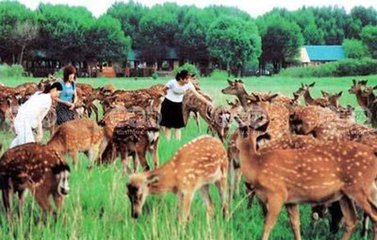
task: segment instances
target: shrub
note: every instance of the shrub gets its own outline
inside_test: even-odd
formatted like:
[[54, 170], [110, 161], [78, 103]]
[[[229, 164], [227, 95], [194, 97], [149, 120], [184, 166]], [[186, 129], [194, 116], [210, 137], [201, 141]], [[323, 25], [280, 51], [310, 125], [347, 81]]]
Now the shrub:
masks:
[[11, 65], [3, 64], [4, 65], [0, 65], [0, 77], [20, 77], [26, 74], [25, 73], [25, 72], [22, 66], [23, 65], [15, 64]]
[[157, 79], [159, 76], [156, 72], [152, 74], [152, 79], [157, 80]]
[[176, 74], [181, 71], [183, 70], [187, 70], [189, 73], [194, 74], [197, 76], [199, 76], [199, 72], [198, 68], [194, 65], [187, 63], [185, 63], [185, 64], [179, 67], [174, 70], [174, 74]]
[[298, 77], [302, 78], [307, 77], [320, 77], [343, 76], [355, 76], [362, 75], [377, 74], [377, 60], [369, 58], [364, 58], [362, 59], [345, 59], [340, 61], [328, 63], [316, 66], [302, 67], [295, 67], [284, 69], [279, 73], [280, 76], [289, 77]]

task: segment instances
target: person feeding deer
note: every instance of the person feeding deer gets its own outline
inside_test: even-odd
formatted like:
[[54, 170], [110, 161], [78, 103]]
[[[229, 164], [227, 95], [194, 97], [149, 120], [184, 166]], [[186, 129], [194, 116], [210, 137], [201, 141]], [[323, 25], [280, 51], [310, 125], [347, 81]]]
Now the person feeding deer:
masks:
[[184, 93], [188, 90], [196, 91], [194, 85], [190, 82], [191, 75], [187, 70], [183, 70], [176, 74], [175, 79], [171, 80], [165, 85], [165, 89], [167, 93], [163, 102], [161, 106], [161, 119], [160, 126], [162, 126], [165, 134], [169, 142], [171, 135], [171, 129], [174, 128], [175, 130], [175, 138], [180, 141], [181, 137], [181, 128], [185, 127], [183, 116], [182, 108], [182, 104]]

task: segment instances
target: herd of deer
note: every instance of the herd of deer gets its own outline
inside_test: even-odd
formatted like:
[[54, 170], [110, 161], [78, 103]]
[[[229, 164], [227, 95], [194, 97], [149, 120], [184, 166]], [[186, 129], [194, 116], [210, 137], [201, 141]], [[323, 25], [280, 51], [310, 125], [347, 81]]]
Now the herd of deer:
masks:
[[[199, 189], [209, 217], [213, 214], [214, 205], [209, 194], [209, 184], [215, 183], [221, 195], [224, 218], [228, 216], [228, 208], [243, 176], [246, 183], [250, 204], [255, 194], [264, 205], [265, 221], [262, 239], [267, 239], [283, 205], [287, 208], [295, 239], [301, 239], [298, 203], [308, 203], [313, 205], [313, 216], [318, 216], [318, 209], [330, 207], [331, 230], [336, 231], [343, 218], [345, 229], [343, 239], [349, 239], [356, 227], [357, 219], [355, 203], [372, 221], [377, 232], [377, 132], [366, 125], [356, 123], [354, 108], [341, 106], [339, 102], [342, 92], [333, 95], [322, 91], [323, 97], [315, 99], [310, 96], [310, 90], [315, 84], [303, 84], [290, 98], [279, 94], [261, 93], [248, 94], [242, 80], [228, 81], [229, 86], [222, 90], [222, 94], [233, 95], [238, 98], [226, 106], [215, 106], [211, 98], [202, 92], [196, 82], [196, 91], [187, 91], [183, 101], [183, 116], [186, 124], [192, 112], [199, 127], [199, 115], [207, 123], [209, 131], [219, 137], [203, 136], [193, 140], [182, 146], [170, 160], [160, 166], [158, 156], [160, 106], [165, 94], [163, 85], [155, 85], [149, 88], [137, 90], [116, 90], [111, 84], [96, 89], [87, 84], [78, 84], [77, 89], [80, 100], [76, 110], [83, 116], [55, 128], [56, 117], [53, 108], [45, 120], [45, 125], [52, 135], [46, 144], [34, 143], [25, 144], [6, 151], [0, 159], [0, 186], [6, 211], [10, 217], [11, 195], [16, 192], [20, 201], [20, 214], [26, 189], [31, 191], [44, 212], [52, 212], [48, 199], [52, 195], [58, 210], [65, 196], [69, 192], [68, 179], [70, 170], [63, 156], [69, 153], [75, 165], [78, 160], [78, 152], [84, 152], [93, 163], [111, 163], [119, 154], [126, 174], [130, 174], [127, 186], [127, 192], [131, 203], [132, 217], [137, 218], [141, 213], [146, 198], [149, 194], [176, 193], [182, 210], [178, 218], [183, 222], [188, 221], [193, 194]], [[55, 80], [51, 78], [38, 83], [26, 83], [14, 88], [0, 86], [0, 124], [10, 123], [17, 112], [17, 107], [36, 91]], [[349, 93], [355, 95], [370, 124], [374, 127], [377, 123], [377, 100], [373, 93], [374, 87], [369, 87], [366, 80], [354, 81]], [[148, 150], [153, 156], [153, 170], [148, 164], [146, 157]], [[231, 124], [234, 119], [239, 127], [229, 136]], [[97, 101], [103, 106], [103, 117], [99, 120]], [[134, 160], [132, 171], [127, 161], [129, 156]], [[299, 104], [300, 97], [304, 98], [305, 106]], [[89, 118], [92, 113], [96, 115], [96, 122]], [[143, 171], [137, 172], [140, 164]]]

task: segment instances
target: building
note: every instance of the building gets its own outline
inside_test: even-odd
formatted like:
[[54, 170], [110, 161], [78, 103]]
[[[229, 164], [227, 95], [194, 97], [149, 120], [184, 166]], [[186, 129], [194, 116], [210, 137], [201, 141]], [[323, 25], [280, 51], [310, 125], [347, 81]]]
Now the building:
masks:
[[330, 62], [341, 60], [346, 58], [343, 47], [340, 45], [304, 45], [300, 50], [300, 55], [299, 59], [300, 65], [305, 66], [310, 66], [317, 65], [325, 63]]

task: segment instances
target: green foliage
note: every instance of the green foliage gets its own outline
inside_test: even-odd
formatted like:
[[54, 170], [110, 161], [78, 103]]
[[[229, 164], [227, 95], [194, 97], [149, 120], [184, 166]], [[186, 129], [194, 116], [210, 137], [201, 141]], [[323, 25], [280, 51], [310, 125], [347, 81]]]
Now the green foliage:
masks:
[[280, 72], [279, 76], [286, 77], [298, 77], [302, 78], [307, 77], [328, 77], [355, 76], [359, 76], [366, 75], [377, 74], [377, 60], [369, 58], [364, 58], [362, 59], [347, 59], [336, 62], [327, 63], [315, 66], [301, 67], [294, 67], [285, 69]]
[[207, 42], [211, 55], [215, 57], [228, 66], [228, 71], [230, 66], [231, 67], [241, 68], [248, 61], [256, 59], [260, 56], [261, 50], [261, 42], [256, 25], [252, 22], [248, 22], [241, 19], [232, 18], [227, 16], [223, 16], [213, 23], [208, 31]]
[[265, 25], [261, 27], [262, 45], [262, 54], [260, 59], [262, 64], [264, 65], [269, 62], [273, 63], [275, 72], [278, 72], [283, 65], [288, 62], [291, 62], [295, 59], [299, 52], [299, 48], [303, 43], [303, 38], [299, 27], [296, 23], [286, 20], [280, 16], [276, 15], [268, 16], [264, 19], [259, 20], [258, 25], [259, 26]]
[[157, 74], [156, 72], [152, 74], [152, 78], [153, 80], [157, 80], [159, 76], [158, 73]]
[[87, 41], [91, 48], [87, 50], [89, 51], [89, 56], [95, 57], [99, 60], [118, 60], [125, 59], [129, 50], [130, 50], [131, 42], [130, 38], [125, 37], [124, 33], [121, 28], [121, 25], [119, 21], [111, 17], [105, 15], [96, 20], [94, 24], [90, 28]]
[[22, 66], [18, 64], [14, 64], [10, 66], [6, 64], [2, 64], [1, 66], [0, 64], [0, 78], [7, 77], [22, 77], [25, 73], [25, 72]]
[[185, 63], [185, 64], [179, 67], [174, 70], [174, 74], [176, 74], [181, 71], [183, 70], [187, 70], [189, 73], [194, 74], [197, 76], [199, 76], [199, 71], [197, 67], [196, 66], [189, 63]]
[[373, 26], [369, 25], [362, 29], [361, 36], [361, 38], [364, 44], [368, 47], [369, 51], [373, 58], [377, 58], [377, 40], [376, 42], [377, 36], [377, 26]]
[[354, 58], [358, 59], [366, 57], [370, 56], [367, 48], [363, 43], [362, 41], [354, 39], [345, 39], [343, 43], [343, 47], [347, 58]]

